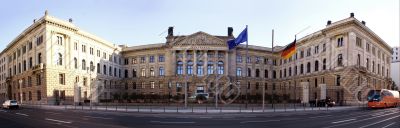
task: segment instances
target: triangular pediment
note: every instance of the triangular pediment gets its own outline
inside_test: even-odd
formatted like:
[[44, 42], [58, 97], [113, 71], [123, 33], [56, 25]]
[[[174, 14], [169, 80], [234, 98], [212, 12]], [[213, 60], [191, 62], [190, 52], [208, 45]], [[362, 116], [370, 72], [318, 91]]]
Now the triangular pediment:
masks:
[[224, 40], [211, 35], [200, 31], [201, 32], [197, 32], [188, 36], [183, 37], [179, 37], [182, 39], [178, 39], [172, 44], [175, 46], [186, 46], [190, 45], [213, 46], [227, 46], [225, 41]]

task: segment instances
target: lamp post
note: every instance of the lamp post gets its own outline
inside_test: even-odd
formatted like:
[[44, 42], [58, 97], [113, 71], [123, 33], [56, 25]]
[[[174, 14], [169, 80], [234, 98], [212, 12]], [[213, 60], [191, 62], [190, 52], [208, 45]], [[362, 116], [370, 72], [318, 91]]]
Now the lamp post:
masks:
[[87, 67], [87, 71], [89, 72], [89, 81], [90, 81], [89, 85], [89, 89], [90, 95], [89, 93], [90, 101], [89, 99], [90, 109], [92, 109], [92, 103], [93, 97], [92, 92], [91, 88], [92, 90], [92, 80], [91, 76], [93, 69], [94, 71], [95, 66], [91, 65], [89, 66], [91, 67]]
[[19, 82], [20, 96], [20, 102], [22, 105], [22, 79], [21, 79], [17, 82]]

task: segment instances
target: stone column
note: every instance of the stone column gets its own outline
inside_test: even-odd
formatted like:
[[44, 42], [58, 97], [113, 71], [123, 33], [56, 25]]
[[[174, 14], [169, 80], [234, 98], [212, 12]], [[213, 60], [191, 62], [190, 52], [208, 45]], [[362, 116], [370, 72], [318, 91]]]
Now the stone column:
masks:
[[193, 75], [196, 76], [197, 74], [197, 61], [198, 63], [197, 56], [197, 51], [196, 50], [192, 51], [194, 52], [193, 55], [194, 55], [193, 64]]
[[203, 61], [204, 59], [203, 63], [204, 61], [203, 65], [203, 69], [205, 69], [204, 74], [204, 75], [208, 75], [208, 68], [207, 70], [208, 62], [208, 50], [205, 50], [204, 53], [204, 57]]
[[224, 69], [224, 75], [227, 76], [229, 75], [229, 67], [228, 69], [229, 64], [228, 53], [228, 51], [225, 51], [224, 58], [225, 56]]

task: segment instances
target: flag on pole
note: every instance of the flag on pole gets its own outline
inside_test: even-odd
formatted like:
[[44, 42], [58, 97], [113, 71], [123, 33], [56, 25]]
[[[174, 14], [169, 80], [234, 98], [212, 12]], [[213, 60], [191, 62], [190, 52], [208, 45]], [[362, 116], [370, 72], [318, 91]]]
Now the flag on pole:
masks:
[[286, 46], [286, 48], [282, 51], [281, 56], [282, 58], [287, 59], [291, 57], [296, 51], [296, 37], [295, 40], [293, 42]]
[[229, 49], [233, 49], [234, 48], [238, 45], [244, 42], [247, 42], [248, 38], [247, 31], [247, 26], [238, 36], [236, 39], [232, 39], [227, 41]]

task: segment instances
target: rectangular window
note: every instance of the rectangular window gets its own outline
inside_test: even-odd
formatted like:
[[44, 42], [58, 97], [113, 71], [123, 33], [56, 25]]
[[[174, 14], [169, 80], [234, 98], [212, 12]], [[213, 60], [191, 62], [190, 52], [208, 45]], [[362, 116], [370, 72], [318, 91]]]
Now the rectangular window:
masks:
[[65, 85], [65, 74], [64, 73], [60, 73], [59, 76], [59, 84], [64, 85]]
[[154, 89], [155, 85], [155, 82], [153, 81], [150, 82], [151, 88], [152, 89]]
[[86, 45], [82, 45], [82, 52], [84, 52], [85, 54], [86, 50]]
[[28, 44], [28, 48], [30, 51], [33, 47], [32, 42], [29, 42]]
[[42, 35], [36, 38], [37, 47], [38, 46], [43, 43], [43, 35]]
[[342, 47], [344, 45], [343, 42], [343, 37], [339, 37], [338, 39], [337, 37], [337, 47]]
[[317, 54], [319, 53], [319, 46], [318, 45], [314, 47], [316, 48], [314, 50], [316, 55]]
[[356, 46], [357, 46], [361, 48], [362, 46], [362, 39], [358, 37], [356, 37]]
[[38, 86], [42, 84], [42, 79], [40, 74], [37, 74], [36, 77], [37, 82], [37, 86]]
[[326, 50], [326, 44], [324, 42], [323, 47], [322, 53], [323, 52], [327, 51]]
[[144, 56], [142, 58], [141, 56], [140, 63], [145, 63], [146, 59]]
[[78, 43], [76, 41], [74, 44], [74, 50], [78, 50]]
[[63, 45], [63, 37], [61, 36], [57, 36], [57, 44], [59, 45]]
[[83, 79], [83, 86], [87, 86], [87, 78], [85, 76]]
[[154, 56], [150, 56], [149, 59], [149, 63], [154, 63]]
[[159, 55], [159, 60], [157, 61], [161, 62], [165, 62], [165, 58], [164, 55]]
[[238, 63], [242, 63], [242, 56], [241, 55], [237, 55], [236, 58], [236, 62]]

